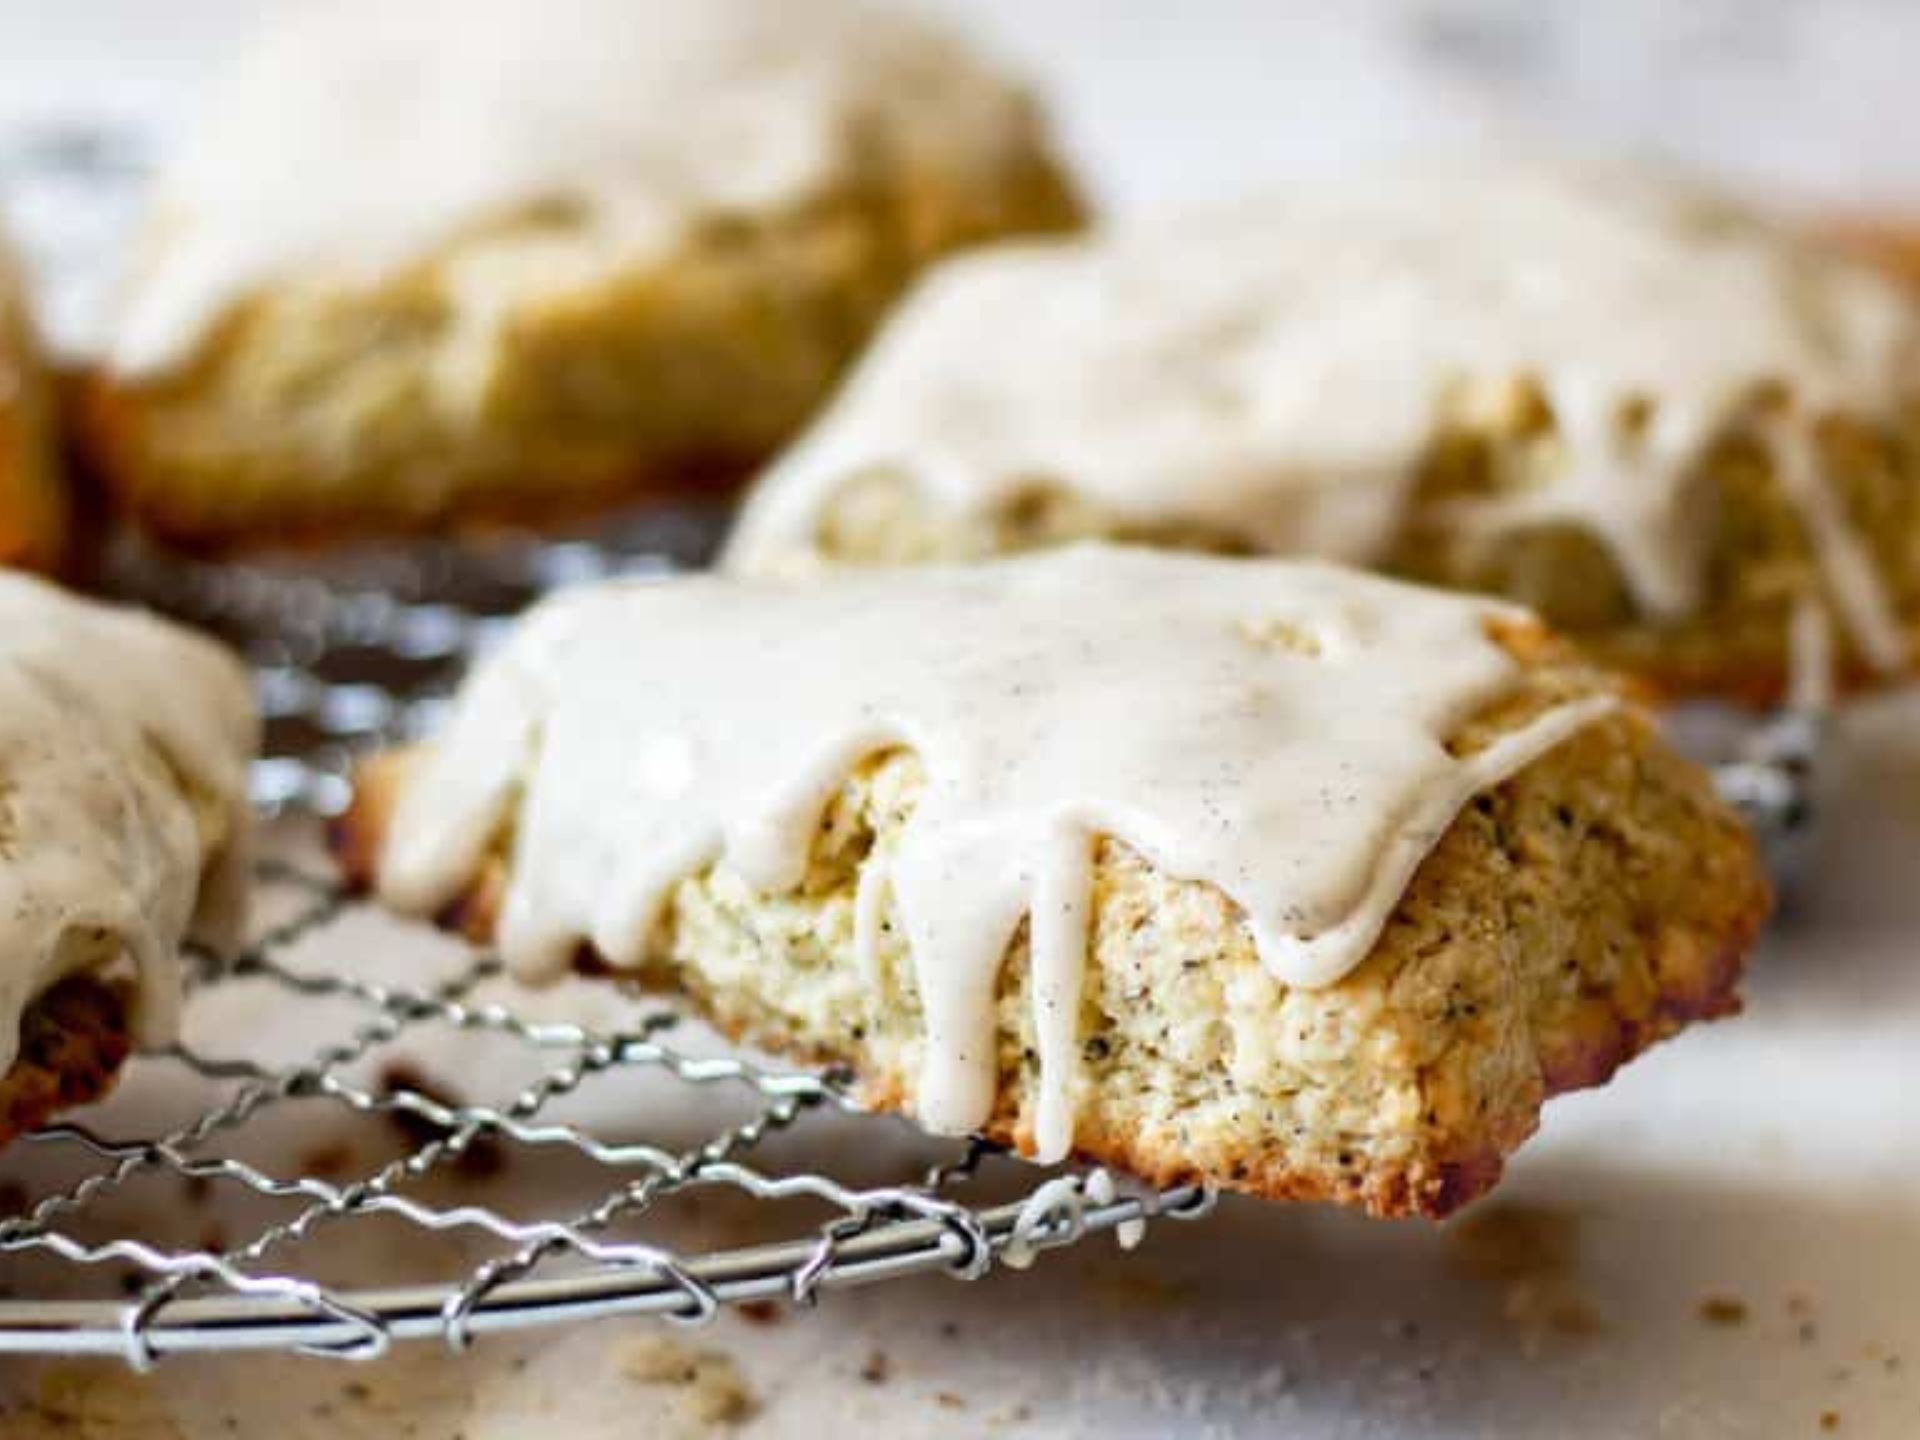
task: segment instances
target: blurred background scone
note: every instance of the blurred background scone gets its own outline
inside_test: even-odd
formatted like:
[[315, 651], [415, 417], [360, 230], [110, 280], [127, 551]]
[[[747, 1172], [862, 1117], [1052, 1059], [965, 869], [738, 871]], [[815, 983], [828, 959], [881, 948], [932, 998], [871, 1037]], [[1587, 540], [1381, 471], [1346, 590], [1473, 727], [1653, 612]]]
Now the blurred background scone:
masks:
[[0, 236], [0, 565], [50, 569], [64, 553], [68, 525], [65, 490], [58, 463], [51, 382], [42, 361], [20, 270], [4, 236]]
[[437, 526], [446, 521], [541, 519], [746, 472], [801, 425], [909, 277], [942, 252], [983, 238], [1071, 227], [1081, 210], [1031, 98], [956, 39], [913, 16], [857, 0], [716, 0], [698, 5], [641, 5], [619, 0], [337, 0], [298, 7], [219, 86], [160, 185], [100, 371], [87, 389], [87, 448], [110, 493], [143, 526], [172, 541], [203, 547]]
[[1920, 478], [1913, 451], [1920, 313], [1902, 286], [1671, 179], [1595, 166], [1483, 160], [1429, 165], [1074, 240], [999, 247], [943, 265], [900, 310], [833, 408], [763, 479], [729, 548], [733, 569], [774, 572], [827, 563], [904, 563], [1030, 548], [1092, 535], [1228, 550], [1313, 553], [1514, 598], [1669, 692], [1774, 696], [1788, 683], [1795, 615], [1830, 614], [1844, 669], [1857, 680], [1907, 672], [1920, 619]]

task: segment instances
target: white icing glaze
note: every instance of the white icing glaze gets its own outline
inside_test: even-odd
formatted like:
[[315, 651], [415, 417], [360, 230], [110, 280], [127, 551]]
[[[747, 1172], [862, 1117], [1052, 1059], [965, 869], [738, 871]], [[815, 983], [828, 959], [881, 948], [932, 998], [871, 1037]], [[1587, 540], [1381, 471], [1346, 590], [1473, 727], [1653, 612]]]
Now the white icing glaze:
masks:
[[1365, 957], [1418, 865], [1470, 796], [1514, 773], [1609, 707], [1605, 696], [1554, 709], [1468, 758], [1453, 758], [1442, 743], [1458, 724], [1515, 685], [1519, 667], [1485, 632], [1501, 607], [1309, 563], [1246, 561], [1089, 546], [979, 567], [857, 573], [814, 584], [704, 577], [611, 585], [563, 595], [537, 609], [474, 675], [395, 816], [378, 878], [384, 898], [405, 910], [432, 914], [461, 892], [510, 818], [515, 837], [498, 943], [520, 976], [554, 976], [585, 940], [617, 967], [643, 962], [669, 888], [716, 862], [765, 894], [801, 883], [822, 812], [853, 766], [880, 751], [910, 748], [924, 765], [925, 785], [871, 892], [863, 876], [851, 921], [863, 973], [874, 976], [883, 925], [903, 937], [923, 1006], [925, 1051], [915, 1107], [931, 1128], [960, 1132], [985, 1122], [995, 1094], [995, 982], [1021, 919], [1030, 914], [1031, 992], [1040, 1059], [1037, 1152], [1054, 1159], [1070, 1147], [1079, 1085], [1078, 1002], [1088, 944], [1092, 845], [1100, 834], [1120, 838], [1169, 875], [1210, 882], [1238, 903], [1266, 968], [1289, 985], [1330, 985]]
[[516, 283], [567, 290], [668, 250], [691, 226], [790, 205], [852, 181], [878, 145], [944, 155], [952, 167], [986, 166], [1026, 137], [1030, 116], [1023, 97], [930, 23], [865, 0], [403, 0], [310, 0], [278, 22], [210, 97], [183, 150], [161, 179], [154, 227], [111, 351], [121, 372], [146, 375], [182, 364], [232, 306], [287, 274], [351, 284], [387, 278], [490, 224], [542, 210], [582, 213], [565, 247], [533, 248], [514, 263]]
[[[1072, 1243], [1084, 1232], [1086, 1206], [1102, 1207], [1113, 1204], [1120, 1194], [1113, 1174], [1102, 1166], [1083, 1175], [1058, 1176], [1039, 1185], [1020, 1208], [1010, 1235], [998, 1258], [1011, 1269], [1030, 1269], [1041, 1249]], [[1145, 1237], [1147, 1221], [1138, 1217], [1119, 1222], [1114, 1228], [1116, 1242], [1121, 1250], [1135, 1249]], [[1041, 1244], [1039, 1236], [1057, 1225], [1060, 1232]]]
[[[247, 825], [246, 765], [256, 745], [256, 724], [248, 680], [238, 663], [211, 642], [143, 613], [86, 602], [25, 576], [0, 572], [0, 1070], [13, 1063], [23, 1009], [58, 980], [83, 969], [131, 963], [137, 977], [134, 1029], [142, 1042], [162, 1041], [173, 1032], [179, 1000], [178, 948], [190, 933], [216, 945], [232, 939], [243, 897]], [[203, 827], [222, 822], [230, 840], [214, 855]]]
[[[1003, 246], [947, 262], [912, 295], [816, 428], [765, 476], [728, 549], [732, 569], [773, 572], [811, 565], [823, 513], [848, 480], [879, 469], [903, 473], [949, 513], [981, 514], [1037, 480], [1064, 485], [1128, 522], [1186, 522], [1244, 538], [1261, 549], [1370, 564], [1382, 559], [1448, 400], [1530, 379], [1544, 390], [1560, 433], [1509, 495], [1454, 508], [1454, 523], [1494, 540], [1520, 524], [1561, 519], [1583, 525], [1609, 545], [1642, 610], [1658, 620], [1683, 616], [1698, 603], [1704, 578], [1699, 529], [1683, 513], [1689, 469], [1706, 445], [1745, 416], [1759, 382], [1784, 382], [1793, 408], [1760, 438], [1773, 442], [1850, 636], [1875, 664], [1896, 666], [1906, 650], [1888, 600], [1810, 458], [1811, 426], [1829, 410], [1885, 412], [1916, 394], [1920, 333], [1913, 304], [1895, 285], [1667, 182], [1624, 172], [1482, 161], [1290, 194], [1087, 239]], [[1623, 404], [1652, 402], [1648, 428], [1636, 439], [1619, 423]]]

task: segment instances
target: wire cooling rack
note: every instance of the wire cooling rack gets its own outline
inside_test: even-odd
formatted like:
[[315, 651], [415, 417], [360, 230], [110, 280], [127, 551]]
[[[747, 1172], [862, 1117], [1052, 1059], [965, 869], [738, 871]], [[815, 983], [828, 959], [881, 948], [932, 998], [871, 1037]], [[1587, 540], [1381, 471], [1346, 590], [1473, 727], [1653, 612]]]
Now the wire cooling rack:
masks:
[[[187, 1112], [127, 1138], [69, 1122], [23, 1139], [29, 1174], [63, 1173], [0, 1223], [0, 1254], [36, 1265], [28, 1299], [0, 1297], [0, 1352], [108, 1353], [143, 1369], [169, 1354], [279, 1348], [347, 1358], [377, 1357], [395, 1340], [436, 1337], [457, 1349], [487, 1331], [641, 1312], [697, 1323], [740, 1301], [810, 1302], [832, 1288], [939, 1270], [968, 1279], [1104, 1231], [1128, 1245], [1149, 1218], [1203, 1215], [1213, 1196], [1198, 1186], [1154, 1191], [1094, 1170], [1037, 1170], [978, 1143], [916, 1141], [919, 1160], [881, 1179], [844, 1174], [886, 1119], [861, 1116], [855, 1146], [832, 1127], [860, 1113], [841, 1076], [778, 1068], [697, 1042], [698, 1025], [665, 1006], [633, 1007], [615, 1024], [544, 1018], [504, 984], [494, 955], [444, 942], [457, 958], [427, 983], [403, 983], [366, 964], [368, 912], [314, 862], [263, 864], [256, 889], [269, 928], [236, 959], [194, 958], [187, 1015], [251, 985], [265, 1014], [296, 1018], [293, 1044], [267, 1058], [221, 1055], [196, 1039], [140, 1061], [201, 1086]], [[185, 566], [133, 550], [113, 560], [111, 587], [225, 635], [254, 665], [268, 728], [253, 795], [262, 814], [309, 833], [344, 804], [351, 755], [428, 730], [460, 672], [533, 595], [559, 584], [698, 564], [711, 552], [720, 517], [685, 507], [653, 512], [580, 541], [444, 546], [291, 566]], [[1704, 735], [1723, 789], [1778, 852], [1805, 830], [1821, 718], [1793, 712]], [[456, 1098], [412, 1067], [370, 1063], [432, 1033], [479, 1038], [516, 1054], [515, 1080], [498, 1095]], [[655, 1118], [730, 1103], [725, 1120], [694, 1132], [617, 1134], [555, 1113], [598, 1080], [641, 1076], [656, 1085]], [[352, 1174], [314, 1152], [262, 1160], [231, 1141], [313, 1107], [397, 1143]], [[181, 1244], [134, 1200], [162, 1181], [237, 1207], [246, 1220]], [[710, 1211], [726, 1200], [778, 1218], [764, 1244], [689, 1243], [662, 1215], [672, 1203]], [[327, 1263], [380, 1222], [414, 1235], [375, 1286], [329, 1276]], [[572, 1198], [514, 1206], [477, 1181], [510, 1150], [520, 1173], [569, 1170]], [[329, 1025], [305, 1024], [330, 1006]]]
[[[1203, 1214], [1213, 1197], [1195, 1186], [1155, 1192], [1096, 1170], [1038, 1170], [979, 1143], [912, 1141], [919, 1160], [898, 1176], [855, 1181], [845, 1134], [836, 1148], [831, 1125], [860, 1112], [841, 1076], [772, 1067], [698, 1042], [698, 1025], [667, 1007], [639, 1008], [611, 1027], [523, 1014], [493, 955], [443, 942], [458, 958], [430, 984], [395, 984], [364, 963], [366, 909], [314, 863], [263, 863], [255, 899], [272, 923], [238, 958], [192, 957], [187, 1034], [197, 1010], [250, 985], [297, 1042], [268, 1058], [222, 1055], [197, 1040], [142, 1059], [119, 1099], [162, 1070], [199, 1087], [186, 1114], [129, 1137], [80, 1123], [59, 1123], [21, 1140], [21, 1174], [67, 1180], [16, 1195], [0, 1234], [14, 1296], [0, 1296], [0, 1352], [110, 1353], [144, 1369], [166, 1355], [207, 1350], [288, 1349], [349, 1358], [377, 1357], [395, 1340], [436, 1336], [456, 1348], [488, 1330], [647, 1312], [694, 1323], [744, 1300], [807, 1303], [832, 1288], [936, 1270], [967, 1278], [1103, 1231], [1130, 1245], [1148, 1219]], [[335, 567], [185, 566], [130, 552], [113, 561], [112, 587], [226, 635], [254, 664], [267, 723], [265, 755], [253, 774], [256, 805], [281, 828], [312, 831], [345, 800], [346, 766], [355, 750], [419, 734], [468, 660], [531, 595], [559, 583], [688, 564], [709, 551], [716, 518], [685, 508], [645, 518], [585, 542], [509, 543], [365, 556]], [[598, 1079], [644, 1075], [670, 1097], [648, 1113], [671, 1117], [727, 1100], [727, 1120], [694, 1136], [613, 1135], [554, 1117], [555, 1110]], [[368, 1068], [428, 1032], [477, 1037], [516, 1053], [511, 1091], [479, 1099], [452, 1098], [406, 1063]], [[317, 1106], [389, 1143], [384, 1159], [349, 1177], [312, 1153], [262, 1162], [234, 1142]], [[728, 1198], [782, 1216], [771, 1242], [729, 1247], [677, 1245], [649, 1228], [670, 1201], [709, 1211]], [[327, 1279], [326, 1262], [377, 1220], [457, 1245], [400, 1245], [411, 1268], [374, 1287]], [[568, 1170], [574, 1198], [523, 1214], [471, 1180], [511, 1152], [520, 1173]], [[152, 1205], [157, 1181], [175, 1187], [160, 1212], [215, 1205], [250, 1218], [181, 1244]], [[861, 1116], [854, 1151], [870, 1151], [873, 1129], [898, 1123]], [[329, 1007], [329, 1023], [285, 1022]]]

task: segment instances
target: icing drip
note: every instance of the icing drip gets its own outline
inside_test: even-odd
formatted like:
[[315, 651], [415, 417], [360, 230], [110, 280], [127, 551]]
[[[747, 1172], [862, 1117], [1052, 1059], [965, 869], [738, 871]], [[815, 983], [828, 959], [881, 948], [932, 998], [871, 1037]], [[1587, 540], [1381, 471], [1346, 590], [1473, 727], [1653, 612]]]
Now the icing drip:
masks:
[[[1084, 1232], [1087, 1206], [1103, 1207], [1114, 1203], [1119, 1193], [1112, 1172], [1098, 1167], [1083, 1176], [1062, 1176], [1046, 1181], [1036, 1188], [1017, 1214], [1012, 1232], [999, 1257], [1002, 1263], [1013, 1269], [1030, 1269], [1041, 1249], [1072, 1243]], [[1115, 1227], [1115, 1240], [1121, 1250], [1137, 1248], [1146, 1235], [1146, 1220], [1136, 1217], [1119, 1222]], [[1042, 1241], [1042, 1234], [1057, 1227], [1059, 1233]]]
[[120, 372], [143, 376], [180, 367], [233, 307], [287, 275], [348, 286], [389, 279], [498, 224], [546, 218], [569, 245], [531, 245], [515, 257], [473, 252], [469, 287], [457, 260], [449, 283], [476, 305], [496, 292], [502, 264], [519, 286], [565, 293], [662, 254], [700, 223], [795, 204], [856, 180], [875, 139], [957, 166], [981, 163], [1021, 142], [1032, 122], [1025, 100], [943, 32], [914, 17], [858, 0], [701, 0], [697, 3], [584, 0], [310, 0], [282, 18], [211, 95], [181, 154], [160, 179], [152, 244], [141, 258], [111, 356]]
[[[901, 477], [952, 518], [988, 517], [1036, 484], [1060, 486], [1126, 525], [1191, 525], [1266, 550], [1377, 566], [1388, 554], [1422, 463], [1464, 394], [1529, 383], [1545, 397], [1554, 439], [1511, 489], [1443, 512], [1465, 533], [1493, 544], [1519, 526], [1567, 520], [1607, 545], [1641, 611], [1657, 621], [1684, 617], [1701, 602], [1706, 558], [1701, 530], [1684, 512], [1693, 467], [1720, 434], [1749, 427], [1757, 388], [1782, 386], [1791, 408], [1767, 433], [1849, 636], [1872, 662], [1891, 669], [1906, 655], [1891, 603], [1812, 457], [1811, 432], [1831, 412], [1888, 417], [1920, 391], [1920, 330], [1910, 298], [1887, 279], [1799, 246], [1777, 230], [1668, 184], [1626, 172], [1485, 163], [1401, 174], [1344, 189], [1304, 190], [1089, 238], [997, 247], [946, 263], [898, 311], [833, 407], [763, 479], [728, 548], [729, 568], [764, 573], [816, 567], [822, 524], [846, 485], [875, 472]], [[1647, 416], [1638, 430], [1621, 417], [1636, 406]]]
[[985, 1123], [995, 1101], [997, 976], [1026, 917], [1039, 1079], [1036, 1150], [1057, 1159], [1072, 1143], [1082, 989], [1093, 908], [1093, 853], [1099, 836], [1118, 838], [1168, 875], [1211, 883], [1237, 903], [1266, 969], [1287, 985], [1330, 985], [1365, 958], [1419, 863], [1472, 795], [1508, 777], [1611, 706], [1604, 695], [1554, 708], [1467, 758], [1448, 753], [1446, 737], [1518, 682], [1519, 666], [1486, 632], [1503, 608], [1313, 564], [1234, 560], [1089, 546], [972, 568], [854, 573], [815, 585], [702, 577], [603, 586], [564, 595], [537, 609], [472, 677], [396, 815], [379, 874], [383, 896], [402, 909], [433, 914], [463, 890], [507, 826], [515, 836], [498, 937], [506, 961], [527, 979], [557, 975], [585, 939], [617, 967], [643, 963], [673, 886], [715, 864], [764, 894], [783, 894], [804, 882], [824, 810], [864, 759], [903, 748], [919, 757], [923, 786], [880, 866], [866, 861], [850, 916], [861, 974], [878, 979], [883, 945], [898, 936], [917, 982], [924, 1024], [917, 1113], [934, 1130], [965, 1131]]
[[[245, 766], [255, 746], [255, 723], [247, 679], [237, 664], [211, 643], [146, 615], [84, 602], [39, 582], [0, 571], [0, 1071], [14, 1063], [21, 1015], [34, 999], [67, 974], [130, 963], [136, 978], [135, 1030], [144, 1043], [171, 1037], [179, 1001], [178, 946], [190, 932], [216, 945], [232, 939], [244, 890], [246, 815]], [[211, 856], [208, 829], [222, 825], [224, 848]]]

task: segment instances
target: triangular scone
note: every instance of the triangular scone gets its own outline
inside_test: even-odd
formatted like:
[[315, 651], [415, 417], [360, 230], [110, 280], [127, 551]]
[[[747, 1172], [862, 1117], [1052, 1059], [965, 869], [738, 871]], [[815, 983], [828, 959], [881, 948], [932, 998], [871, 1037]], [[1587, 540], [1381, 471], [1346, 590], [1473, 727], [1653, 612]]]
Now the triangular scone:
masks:
[[67, 540], [67, 496], [57, 464], [51, 380], [44, 363], [16, 261], [4, 237], [0, 235], [0, 565], [50, 570], [64, 557]]
[[154, 179], [155, 203], [76, 427], [111, 498], [151, 532], [190, 546], [273, 545], [375, 530], [439, 531], [452, 522], [545, 520], [661, 494], [741, 482], [809, 417], [910, 278], [943, 253], [992, 238], [1076, 228], [1083, 210], [1034, 100], [992, 60], [916, 8], [870, 0], [335, 0], [283, 9], [233, 69], [206, 88], [201, 114]]
[[729, 546], [727, 568], [759, 574], [817, 565], [950, 561], [1095, 537], [1232, 551], [1315, 556], [1518, 600], [1607, 659], [1676, 693], [1778, 694], [1788, 682], [1796, 615], [1819, 602], [1833, 615], [1846, 679], [1905, 677], [1920, 654], [1920, 306], [1905, 288], [1774, 224], [1666, 178], [1589, 165], [1477, 161], [1406, 167], [1052, 242], [998, 246], [942, 264], [895, 312], [831, 407], [761, 479]]
[[212, 642], [144, 613], [88, 602], [21, 575], [0, 574], [0, 1141], [41, 1122], [56, 1110], [95, 1098], [110, 1085], [131, 1043], [167, 1040], [176, 1024], [180, 990], [179, 949], [190, 936], [218, 945], [233, 939], [243, 901], [248, 825], [246, 769], [256, 745], [257, 724], [247, 676], [238, 662]]
[[966, 569], [866, 572], [807, 585], [700, 578], [584, 589], [543, 605], [471, 679], [435, 743], [370, 765], [338, 839], [349, 870], [398, 906], [492, 937], [521, 975], [537, 979], [582, 959], [688, 994], [725, 1031], [771, 1048], [855, 1067], [869, 1099], [945, 1131], [980, 1130], [1047, 1159], [1070, 1150], [1165, 1181], [1189, 1176], [1269, 1196], [1338, 1199], [1384, 1214], [1443, 1214], [1490, 1186], [1552, 1092], [1603, 1080], [1622, 1060], [1691, 1019], [1722, 1014], [1769, 899], [1749, 838], [1700, 770], [1674, 754], [1605, 677], [1574, 660], [1522, 611], [1321, 566], [1087, 547]]

